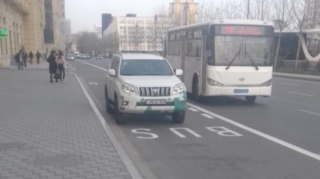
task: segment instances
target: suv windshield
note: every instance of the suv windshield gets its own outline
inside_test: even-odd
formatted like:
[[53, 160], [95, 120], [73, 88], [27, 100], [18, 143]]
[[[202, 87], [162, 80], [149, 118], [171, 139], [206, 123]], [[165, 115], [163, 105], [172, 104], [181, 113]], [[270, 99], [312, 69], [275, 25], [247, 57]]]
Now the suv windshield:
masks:
[[125, 76], [172, 76], [173, 74], [172, 70], [168, 64], [165, 60], [123, 60], [121, 64], [120, 75]]
[[248, 37], [226, 36], [217, 36], [215, 39], [215, 54], [216, 52], [215, 61], [215, 65], [228, 65], [232, 62], [231, 66], [250, 66], [254, 65], [261, 66], [270, 66], [271, 64], [270, 60], [271, 54], [270, 56], [271, 50], [271, 38], [267, 37]]

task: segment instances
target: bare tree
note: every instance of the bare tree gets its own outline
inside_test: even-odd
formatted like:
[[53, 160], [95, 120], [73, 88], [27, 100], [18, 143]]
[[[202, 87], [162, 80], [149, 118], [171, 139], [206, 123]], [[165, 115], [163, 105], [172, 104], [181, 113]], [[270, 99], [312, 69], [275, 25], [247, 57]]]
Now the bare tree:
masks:
[[250, 19], [261, 20], [270, 20], [270, 16], [272, 11], [271, 6], [271, 1], [269, 0], [253, 0], [247, 1], [249, 0], [244, 0], [245, 4], [245, 6], [248, 12], [245, 13], [249, 13], [249, 17]]
[[81, 53], [89, 53], [96, 50], [95, 49], [96, 45], [95, 45], [98, 40], [97, 34], [93, 32], [83, 32], [79, 34], [79, 37], [77, 41], [78, 48]]
[[295, 29], [297, 29], [299, 30], [298, 34], [299, 38], [298, 43], [298, 47], [295, 62], [295, 66], [294, 71], [296, 72], [298, 65], [298, 61], [300, 54], [301, 45], [301, 41], [300, 37], [301, 37], [303, 32], [307, 29], [311, 19], [307, 16], [308, 10], [309, 0], [291, 0], [292, 10], [292, 19], [294, 23]]
[[246, 18], [246, 13], [244, 3], [243, 1], [233, 0], [230, 0], [226, 1], [220, 5], [222, 10], [221, 13], [222, 13], [222, 17], [229, 19], [242, 19]]
[[218, 6], [214, 4], [215, 3], [211, 0], [202, 0], [199, 2], [198, 11], [198, 15], [199, 13], [198, 20], [200, 22], [206, 22], [211, 21], [217, 19], [218, 19], [219, 15], [218, 12], [219, 14]]
[[279, 29], [279, 35], [278, 39], [276, 52], [275, 56], [274, 69], [276, 69], [277, 65], [278, 58], [280, 46], [281, 44], [281, 39], [283, 30], [288, 27], [291, 20], [290, 12], [292, 8], [291, 7], [290, 0], [273, 0], [272, 5], [273, 3], [272, 7], [274, 8], [272, 17], [274, 20], [275, 26], [278, 31]]

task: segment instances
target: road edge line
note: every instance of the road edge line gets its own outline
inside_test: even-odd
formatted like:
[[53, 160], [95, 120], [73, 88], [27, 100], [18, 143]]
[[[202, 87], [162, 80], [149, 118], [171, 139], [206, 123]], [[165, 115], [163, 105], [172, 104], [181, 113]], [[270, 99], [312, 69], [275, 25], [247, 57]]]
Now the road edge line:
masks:
[[283, 146], [295, 151], [301, 154], [303, 154], [319, 161], [320, 161], [320, 155], [309, 151], [294, 145], [277, 138], [259, 131], [232, 120], [217, 114], [190, 103], [187, 103], [187, 105], [194, 108], [199, 110], [200, 111], [208, 114], [215, 117], [216, 118], [233, 125], [238, 127], [242, 129], [257, 135], [261, 137], [269, 140]]
[[75, 76], [82, 90], [90, 104], [95, 113], [102, 125], [105, 131], [110, 139], [118, 154], [122, 161], [125, 165], [128, 171], [132, 178], [133, 179], [143, 179], [142, 177], [133, 163], [125, 152], [125, 151], [121, 145], [118, 141], [111, 129], [107, 124], [104, 117], [102, 115], [91, 97], [76, 73], [74, 73]]

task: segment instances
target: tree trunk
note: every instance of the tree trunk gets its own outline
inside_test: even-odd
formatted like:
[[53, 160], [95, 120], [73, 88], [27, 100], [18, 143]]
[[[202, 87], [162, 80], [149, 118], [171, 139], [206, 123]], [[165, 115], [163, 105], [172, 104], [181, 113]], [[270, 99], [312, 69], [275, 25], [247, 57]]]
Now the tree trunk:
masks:
[[300, 53], [301, 43], [300, 44], [300, 39], [299, 37], [298, 46], [296, 57], [295, 64], [294, 73], [296, 73], [298, 66], [298, 61]]
[[275, 71], [277, 67], [278, 57], [279, 52], [281, 41], [281, 33], [280, 33], [278, 41], [277, 46], [275, 57], [274, 65], [274, 69]]

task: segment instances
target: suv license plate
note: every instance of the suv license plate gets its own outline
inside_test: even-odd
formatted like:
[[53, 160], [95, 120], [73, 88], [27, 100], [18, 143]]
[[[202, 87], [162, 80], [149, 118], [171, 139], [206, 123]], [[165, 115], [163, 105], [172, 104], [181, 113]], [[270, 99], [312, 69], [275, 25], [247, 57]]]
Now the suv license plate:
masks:
[[234, 93], [238, 93], [236, 94], [243, 93], [249, 93], [249, 89], [234, 89]]
[[150, 99], [152, 100], [147, 100], [145, 101], [147, 105], [159, 105], [166, 104], [167, 103], [166, 99]]

